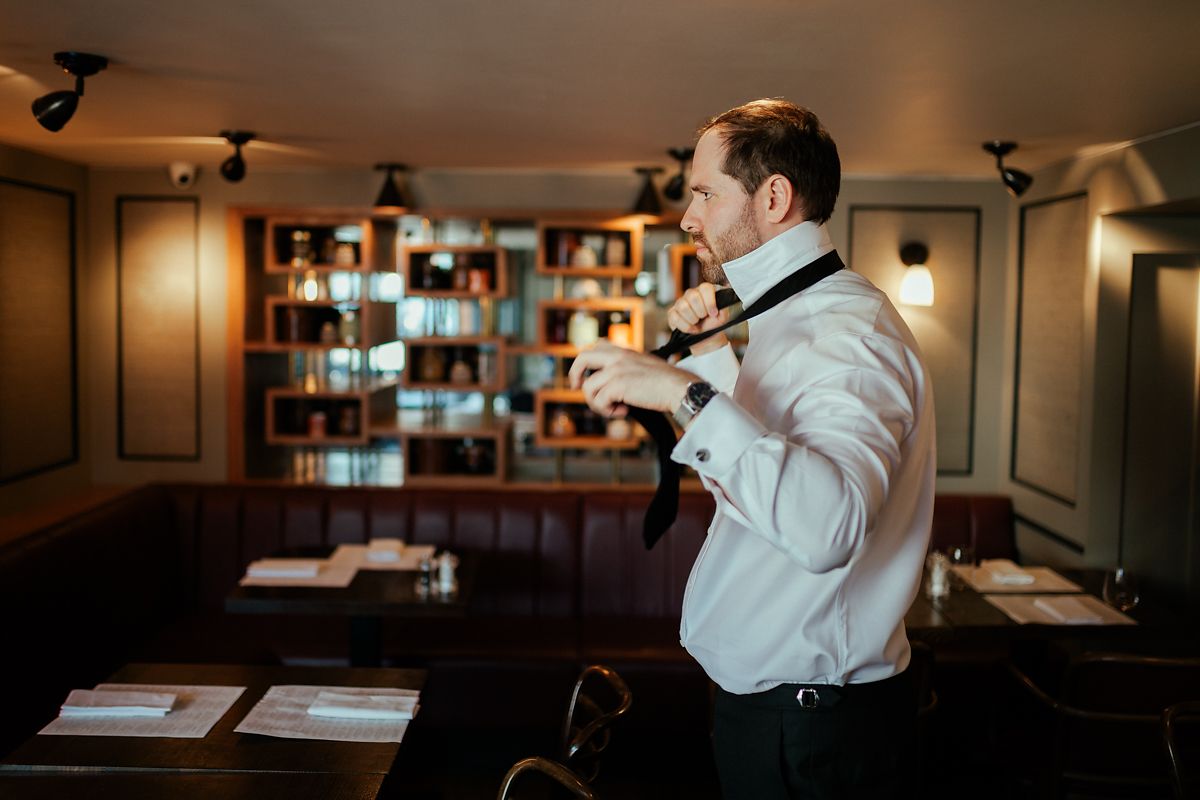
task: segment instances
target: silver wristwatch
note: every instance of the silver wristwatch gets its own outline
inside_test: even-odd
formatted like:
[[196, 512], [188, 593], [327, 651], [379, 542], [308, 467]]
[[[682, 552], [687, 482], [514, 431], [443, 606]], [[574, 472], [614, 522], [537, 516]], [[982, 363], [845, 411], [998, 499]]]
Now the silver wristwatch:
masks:
[[673, 418], [681, 428], [685, 428], [690, 422], [707, 404], [710, 400], [718, 394], [717, 390], [705, 381], [697, 381], [688, 385], [681, 403], [673, 413]]

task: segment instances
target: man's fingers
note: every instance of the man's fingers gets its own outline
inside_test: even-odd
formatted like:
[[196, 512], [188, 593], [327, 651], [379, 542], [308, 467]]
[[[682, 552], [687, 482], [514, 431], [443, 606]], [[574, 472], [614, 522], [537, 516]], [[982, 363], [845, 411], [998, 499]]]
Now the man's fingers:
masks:
[[719, 312], [716, 300], [716, 291], [713, 284], [705, 282], [696, 287], [697, 294], [701, 296], [705, 309], [705, 316], [712, 317], [716, 316]]

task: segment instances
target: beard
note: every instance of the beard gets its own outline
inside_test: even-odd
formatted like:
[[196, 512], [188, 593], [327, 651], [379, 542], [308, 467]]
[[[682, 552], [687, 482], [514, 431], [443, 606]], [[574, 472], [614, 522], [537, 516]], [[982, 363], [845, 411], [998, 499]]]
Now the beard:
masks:
[[728, 285], [728, 279], [724, 269], [725, 264], [749, 253], [758, 248], [763, 243], [758, 233], [754, 211], [751, 201], [747, 199], [737, 220], [725, 230], [717, 234], [710, 240], [702, 234], [693, 234], [693, 240], [707, 249], [706, 254], [696, 254], [701, 266], [701, 277], [703, 281], [721, 286]]

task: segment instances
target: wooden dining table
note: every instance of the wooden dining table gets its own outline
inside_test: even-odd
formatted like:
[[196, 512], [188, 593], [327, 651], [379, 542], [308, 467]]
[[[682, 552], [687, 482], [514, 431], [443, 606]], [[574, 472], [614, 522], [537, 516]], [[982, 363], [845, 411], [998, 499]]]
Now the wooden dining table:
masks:
[[[423, 597], [417, 592], [417, 573], [409, 570], [360, 569], [349, 585], [344, 587], [297, 586], [237, 586], [226, 596], [225, 609], [228, 613], [342, 616], [348, 618], [349, 663], [353, 667], [380, 667], [383, 662], [382, 626], [385, 618], [392, 620], [463, 617], [467, 614], [480, 565], [477, 554], [461, 554], [457, 574], [457, 589], [453, 594], [443, 595], [435, 591]], [[277, 553], [273, 557], [325, 558], [331, 554], [332, 548], [302, 548]]]
[[202, 739], [64, 735], [34, 735], [0, 761], [0, 797], [225, 797], [376, 798], [401, 749], [401, 743], [352, 742], [285, 738], [236, 732], [235, 728], [273, 685], [381, 687], [421, 690], [427, 677], [425, 670], [134, 663], [119, 669], [106, 683], [241, 686], [246, 690]]

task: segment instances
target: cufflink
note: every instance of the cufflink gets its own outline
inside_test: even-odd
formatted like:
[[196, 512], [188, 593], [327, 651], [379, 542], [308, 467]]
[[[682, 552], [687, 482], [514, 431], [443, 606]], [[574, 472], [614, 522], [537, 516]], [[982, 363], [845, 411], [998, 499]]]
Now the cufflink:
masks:
[[705, 462], [709, 459], [710, 455], [709, 451], [706, 449], [699, 449], [696, 453], [696, 459], [701, 462]]

